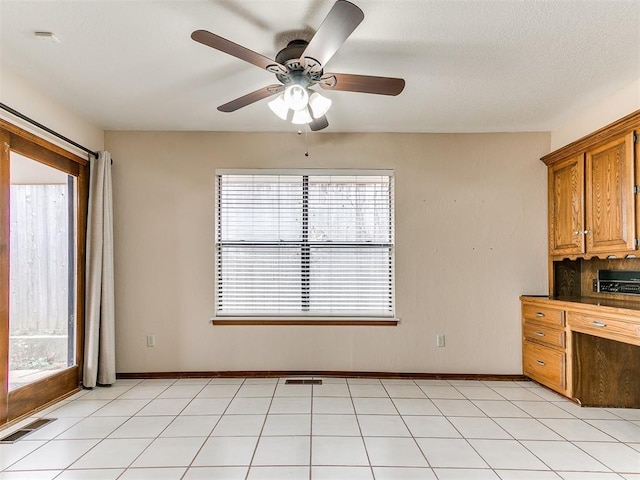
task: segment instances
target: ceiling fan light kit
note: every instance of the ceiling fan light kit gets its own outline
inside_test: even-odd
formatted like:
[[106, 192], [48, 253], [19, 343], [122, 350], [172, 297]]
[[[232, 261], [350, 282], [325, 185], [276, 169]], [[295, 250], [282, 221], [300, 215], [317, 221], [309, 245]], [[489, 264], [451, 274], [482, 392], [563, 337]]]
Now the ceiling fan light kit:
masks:
[[289, 110], [294, 111], [292, 123], [297, 125], [310, 123], [314, 119], [318, 119], [325, 115], [332, 104], [331, 99], [323, 96], [317, 92], [312, 92], [310, 96], [308, 91], [303, 89], [302, 92], [296, 91], [302, 87], [296, 85], [287, 87], [284, 94], [279, 94], [276, 98], [268, 102], [268, 106], [274, 114], [283, 120], [287, 120], [289, 116]]
[[309, 94], [306, 89], [302, 86], [298, 84], [294, 84], [289, 86], [285, 89], [284, 96], [284, 100], [286, 105], [291, 109], [295, 111], [298, 111], [306, 108], [308, 104], [309, 100]]
[[287, 120], [289, 108], [284, 99], [284, 94], [280, 94], [274, 99], [267, 103], [269, 107], [273, 113], [283, 120]]
[[364, 14], [361, 9], [352, 3], [345, 0], [337, 0], [311, 40], [293, 40], [276, 55], [275, 61], [224, 38], [204, 30], [195, 30], [190, 37], [196, 41], [245, 61], [274, 74], [281, 85], [271, 85], [245, 95], [218, 107], [219, 112], [232, 112], [263, 99], [277, 95], [268, 105], [279, 118], [287, 121], [289, 110], [293, 110], [292, 123], [297, 125], [308, 124], [312, 131], [320, 130], [329, 126], [325, 116], [333, 102], [310, 88], [317, 85], [326, 90], [343, 91], [395, 96], [402, 92], [406, 82], [401, 78], [335, 73], [324, 73], [324, 67], [364, 18]]
[[332, 100], [328, 98], [323, 96], [317, 92], [313, 92], [309, 99], [309, 106], [312, 112], [313, 117], [317, 119], [321, 117], [327, 113], [332, 104]]
[[297, 125], [303, 125], [311, 123], [313, 120], [307, 109], [300, 110], [294, 111], [293, 117], [291, 123]]

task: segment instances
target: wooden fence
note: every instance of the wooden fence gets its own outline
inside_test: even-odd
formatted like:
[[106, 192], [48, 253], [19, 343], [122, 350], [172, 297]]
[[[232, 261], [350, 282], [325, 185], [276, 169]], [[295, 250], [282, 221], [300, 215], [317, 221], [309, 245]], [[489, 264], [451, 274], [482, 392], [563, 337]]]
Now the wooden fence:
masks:
[[33, 335], [63, 335], [67, 334], [69, 312], [69, 194], [67, 185], [48, 184], [46, 185], [12, 185], [10, 195], [11, 217], [10, 228], [10, 336]]

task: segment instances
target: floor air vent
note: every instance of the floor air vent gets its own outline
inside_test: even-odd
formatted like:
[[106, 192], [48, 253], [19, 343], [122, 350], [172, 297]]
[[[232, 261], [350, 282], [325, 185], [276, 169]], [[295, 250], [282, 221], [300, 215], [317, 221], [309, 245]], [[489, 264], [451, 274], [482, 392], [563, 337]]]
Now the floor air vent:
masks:
[[291, 385], [322, 385], [322, 380], [320, 379], [287, 379], [284, 384]]
[[14, 432], [0, 439], [0, 444], [7, 444], [14, 443], [27, 435], [40, 428], [54, 421], [54, 418], [42, 418], [37, 420], [36, 420]]

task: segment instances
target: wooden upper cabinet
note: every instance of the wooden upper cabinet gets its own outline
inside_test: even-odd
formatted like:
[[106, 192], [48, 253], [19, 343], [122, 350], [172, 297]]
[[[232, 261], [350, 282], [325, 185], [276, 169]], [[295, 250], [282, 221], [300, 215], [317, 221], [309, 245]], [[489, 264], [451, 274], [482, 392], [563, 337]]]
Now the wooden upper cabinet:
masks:
[[634, 135], [631, 133], [586, 153], [586, 250], [591, 253], [603, 253], [635, 250], [635, 210], [634, 187]]
[[549, 167], [549, 251], [551, 256], [616, 255], [636, 250], [636, 243], [634, 148], [634, 132], [581, 154], [552, 163]]
[[551, 255], [572, 255], [585, 253], [584, 228], [584, 156], [582, 154], [551, 165], [548, 170], [549, 216], [549, 234], [550, 242], [549, 246]]

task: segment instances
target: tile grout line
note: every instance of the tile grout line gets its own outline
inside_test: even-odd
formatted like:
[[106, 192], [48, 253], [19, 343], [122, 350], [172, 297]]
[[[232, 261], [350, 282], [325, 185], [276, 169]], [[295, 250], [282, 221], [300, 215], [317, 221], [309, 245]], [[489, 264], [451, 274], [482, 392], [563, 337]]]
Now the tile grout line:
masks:
[[[384, 382], [381, 382], [383, 388], [388, 395], [398, 415], [402, 421], [405, 427], [409, 433], [411, 438], [425, 460], [427, 464], [427, 466], [436, 477], [438, 477], [433, 467], [429, 461], [425, 453], [420, 446], [416, 438], [406, 422], [403, 415], [400, 412], [393, 398], [389, 394]], [[425, 395], [425, 398], [433, 404], [437, 411], [439, 411], [446, 420], [446, 417], [438, 407], [421, 387], [413, 380], [414, 385]]]
[[[183, 474], [180, 476], [180, 480], [184, 479], [192, 465], [195, 459], [201, 451], [213, 431], [216, 427], [222, 417], [221, 414], [212, 429], [206, 437], [201, 446], [197, 450], [189, 463], [186, 467]], [[156, 437], [156, 439], [159, 439], [163, 432], [167, 430], [169, 427], [180, 415], [197, 397], [207, 386], [211, 384], [211, 380], [202, 386], [202, 387], [193, 397], [181, 411], [181, 412], [174, 416], [174, 418]], [[126, 470], [117, 478], [119, 479], [123, 477], [126, 473], [128, 469], [124, 469]], [[224, 409], [228, 408], [228, 406]]]
[[[186, 468], [184, 473], [181, 477], [181, 480], [185, 478], [190, 468], [193, 468], [193, 463], [198, 456], [202, 451], [204, 447], [211, 438], [213, 433], [232, 403], [236, 398], [241, 388], [244, 384], [246, 380], [246, 377], [238, 386], [234, 394], [231, 398], [211, 430], [200, 447], [196, 452]], [[210, 380], [205, 386], [214, 385], [218, 385], [211, 382]]]
[[[494, 469], [491, 466], [487, 461], [474, 447], [469, 440], [458, 428], [449, 418], [449, 416], [445, 414], [441, 411], [444, 417], [466, 443], [487, 466], [491, 471], [495, 473]], [[463, 392], [459, 390], [454, 384], [450, 385], [467, 400], [476, 408], [477, 408], [487, 417], [485, 418], [490, 418], [486, 413], [481, 410], [473, 401], [465, 396]], [[482, 418], [481, 416], [476, 418]]]
[[368, 463], [369, 469], [371, 473], [373, 480], [375, 480], [375, 474], [367, 446], [363, 435], [359, 417], [351, 391], [351, 386], [345, 378], [345, 382], [347, 386], [347, 390], [349, 394], [349, 398], [353, 409], [355, 418], [360, 434], [360, 439], [364, 448]]
[[[258, 435], [256, 442], [247, 470], [244, 480], [248, 480], [253, 464], [255, 457], [262, 438], [262, 434], [268, 418], [269, 412], [271, 408], [275, 394], [279, 381], [279, 377], [278, 377], [268, 406], [265, 415], [262, 426]], [[245, 386], [246, 378], [241, 387], [239, 388], [237, 393], [239, 393], [244, 384]]]

